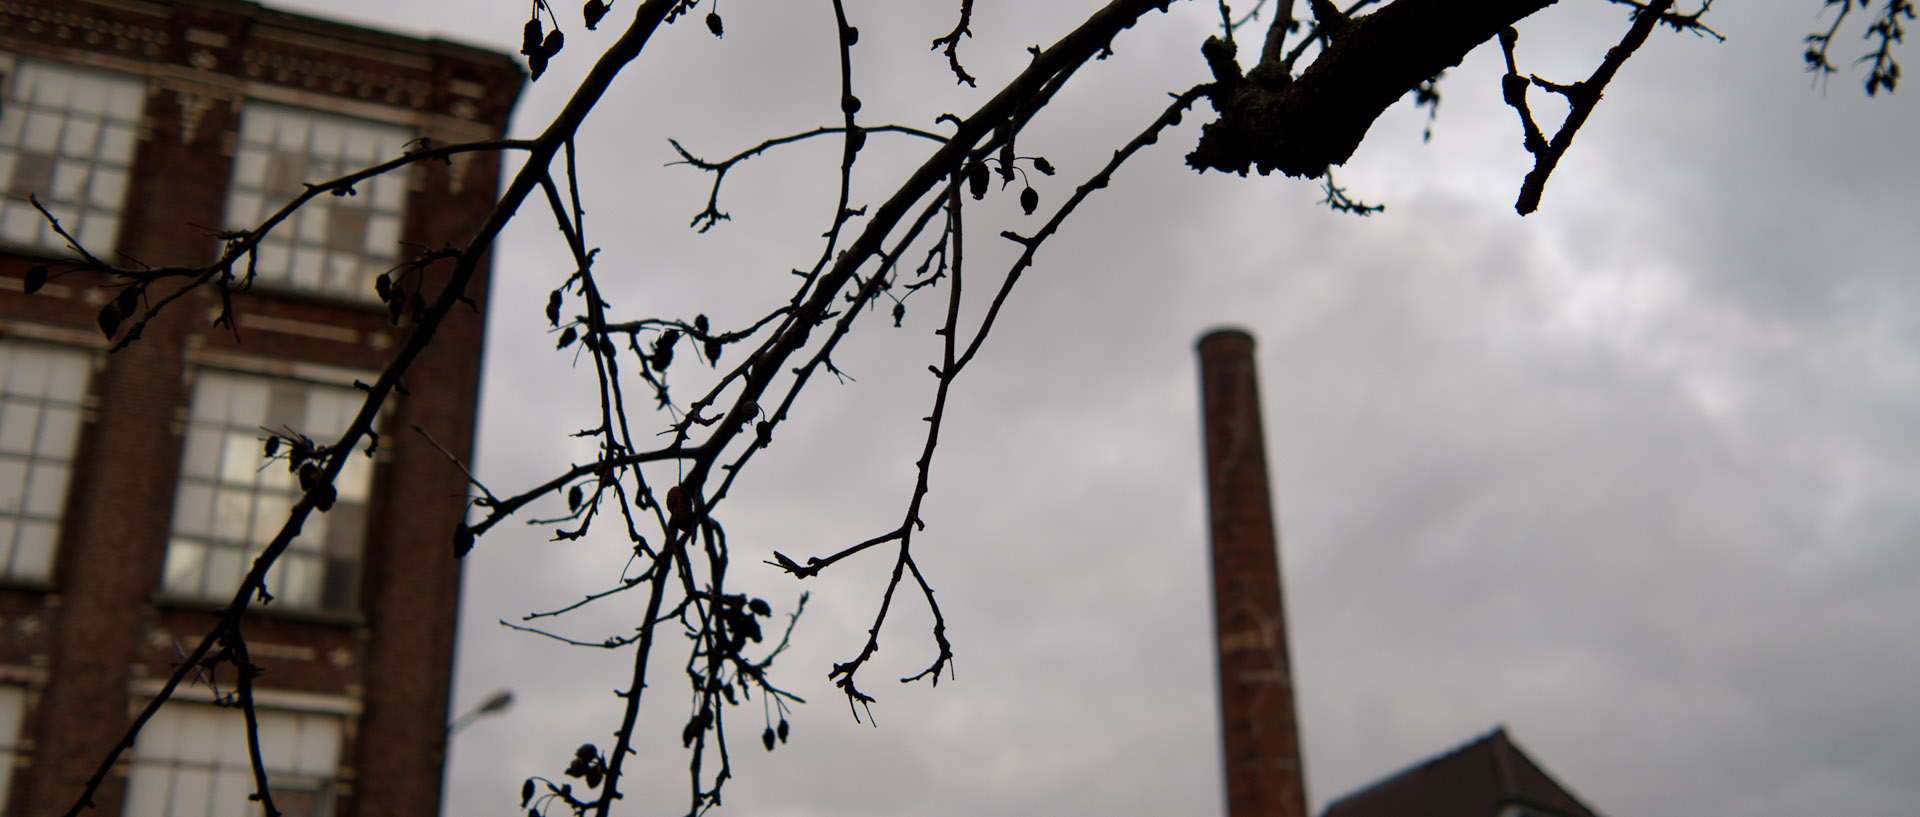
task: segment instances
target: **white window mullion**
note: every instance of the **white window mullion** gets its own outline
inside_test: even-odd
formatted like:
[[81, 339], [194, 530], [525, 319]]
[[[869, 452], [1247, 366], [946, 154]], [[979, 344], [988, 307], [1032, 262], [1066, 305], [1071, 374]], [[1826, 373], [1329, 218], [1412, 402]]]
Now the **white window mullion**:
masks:
[[[271, 433], [296, 433], [322, 445], [336, 439], [353, 417], [364, 395], [352, 388], [205, 369], [196, 374], [182, 468], [161, 592], [180, 598], [221, 599], [230, 596], [253, 561], [278, 532], [301, 491], [284, 459], [290, 446], [280, 445], [274, 459], [265, 456], [263, 440]], [[335, 482], [339, 498], [330, 511], [309, 516], [301, 532], [266, 577], [276, 608], [350, 613], [356, 604], [357, 574], [372, 472], [357, 463], [343, 468]]]
[[0, 341], [0, 578], [39, 582], [50, 580], [81, 423], [81, 410], [93, 358], [87, 352], [40, 344]]
[[0, 54], [0, 241], [41, 250], [67, 251], [67, 244], [29, 203], [29, 195], [36, 198], [61, 220], [61, 225], [97, 255], [111, 255], [115, 247], [146, 89], [143, 79]]
[[[411, 137], [406, 129], [363, 120], [260, 103], [249, 103], [243, 111], [234, 173], [229, 190], [227, 223], [230, 229], [249, 229], [303, 191], [305, 184], [322, 182], [399, 155]], [[296, 290], [369, 301], [375, 299], [373, 277], [399, 263], [399, 234], [406, 184], [403, 170], [363, 181], [351, 196], [323, 196], [312, 199], [265, 240], [253, 267], [261, 282]]]

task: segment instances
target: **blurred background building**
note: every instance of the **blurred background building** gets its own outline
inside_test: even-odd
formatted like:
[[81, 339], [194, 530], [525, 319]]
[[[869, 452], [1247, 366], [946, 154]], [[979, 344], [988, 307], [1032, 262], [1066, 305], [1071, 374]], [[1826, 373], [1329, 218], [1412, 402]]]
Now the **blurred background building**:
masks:
[[1473, 742], [1409, 768], [1327, 805], [1321, 817], [1600, 817], [1516, 745], [1503, 726]]
[[[1298, 729], [1279, 547], [1278, 524], [1273, 514], [1252, 335], [1240, 329], [1210, 331], [1198, 343], [1215, 609], [1215, 629], [1227, 817], [1308, 817], [1303, 748]], [[1600, 817], [1526, 755], [1501, 727], [1484, 737], [1329, 803], [1320, 817]]]
[[[33, 0], [0, 3], [0, 807], [12, 814], [60, 814], [208, 624], [300, 494], [285, 466], [262, 459], [268, 428], [327, 441], [345, 427], [361, 402], [354, 380], [372, 381], [405, 338], [374, 293], [373, 279], [427, 249], [465, 242], [495, 200], [500, 162], [491, 152], [405, 168], [305, 206], [259, 246], [254, 287], [233, 297], [234, 327], [213, 327], [222, 303], [210, 288], [185, 296], [126, 349], [111, 353], [95, 318], [117, 291], [103, 278], [59, 272], [35, 294], [22, 291], [29, 267], [76, 254], [28, 200], [33, 195], [89, 253], [125, 266], [197, 265], [217, 257], [222, 231], [253, 226], [311, 183], [400, 155], [413, 140], [456, 141], [501, 137], [525, 75], [512, 57], [444, 41], [412, 39], [227, 0]], [[261, 741], [279, 809], [290, 815], [436, 814], [439, 800], [460, 574], [450, 543], [468, 493], [462, 471], [426, 439], [463, 458], [471, 451], [483, 324], [480, 309], [455, 313], [382, 416], [377, 454], [350, 460], [331, 512], [313, 517], [268, 579], [274, 601], [252, 613], [244, 631], [256, 665]], [[213, 705], [231, 686], [197, 683], [158, 714], [100, 792], [94, 814], [185, 816], [243, 813], [252, 787], [239, 711]], [[484, 273], [467, 291], [484, 308]]]

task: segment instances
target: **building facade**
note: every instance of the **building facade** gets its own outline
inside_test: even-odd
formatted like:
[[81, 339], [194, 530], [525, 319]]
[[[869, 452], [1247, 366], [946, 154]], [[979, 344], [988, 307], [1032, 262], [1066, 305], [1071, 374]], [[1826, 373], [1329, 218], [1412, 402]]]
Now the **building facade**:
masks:
[[[27, 0], [0, 2], [0, 809], [15, 816], [65, 813], [101, 761], [197, 640], [301, 493], [285, 466], [262, 458], [270, 428], [325, 441], [344, 429], [361, 402], [353, 381], [372, 381], [405, 339], [409, 324], [391, 322], [372, 282], [425, 249], [465, 243], [495, 201], [500, 161], [489, 153], [414, 165], [360, 184], [351, 196], [321, 196], [259, 245], [253, 287], [232, 297], [233, 326], [214, 327], [222, 298], [208, 287], [176, 301], [127, 348], [110, 353], [96, 318], [118, 292], [106, 278], [59, 271], [32, 295], [23, 290], [31, 267], [76, 254], [33, 203], [38, 202], [88, 253], [124, 266], [200, 265], [218, 257], [224, 231], [252, 227], [311, 183], [399, 155], [422, 137], [441, 143], [500, 137], [525, 76], [512, 57], [442, 41], [419, 40], [274, 11], [240, 0]], [[382, 444], [341, 472], [337, 504], [312, 518], [268, 578], [274, 601], [250, 614], [244, 629], [253, 662], [267, 671], [255, 682], [263, 760], [273, 774], [275, 804], [287, 815], [437, 814], [459, 580], [450, 534], [464, 514], [467, 488], [461, 469], [434, 445], [463, 458], [471, 451], [487, 279], [483, 272], [466, 292], [480, 308], [452, 314], [376, 425]], [[215, 705], [231, 672], [182, 689], [148, 726], [96, 796], [94, 814], [183, 817], [250, 813], [251, 777], [238, 710]], [[417, 282], [430, 293], [446, 269], [428, 267]]]

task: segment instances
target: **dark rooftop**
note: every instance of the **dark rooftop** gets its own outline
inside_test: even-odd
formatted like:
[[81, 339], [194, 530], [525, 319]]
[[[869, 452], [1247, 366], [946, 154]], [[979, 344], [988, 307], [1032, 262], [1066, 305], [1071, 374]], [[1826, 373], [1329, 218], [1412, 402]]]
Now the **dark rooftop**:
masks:
[[1333, 802], [1324, 811], [1321, 817], [1495, 817], [1511, 805], [1521, 809], [1508, 817], [1602, 817], [1576, 797], [1522, 751], [1501, 726], [1488, 735], [1451, 752], [1416, 765], [1378, 783]]

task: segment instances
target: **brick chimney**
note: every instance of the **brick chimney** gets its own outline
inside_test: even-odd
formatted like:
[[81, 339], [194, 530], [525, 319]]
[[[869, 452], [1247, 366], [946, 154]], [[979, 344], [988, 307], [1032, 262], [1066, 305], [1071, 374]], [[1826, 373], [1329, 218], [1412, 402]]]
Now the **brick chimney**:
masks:
[[1199, 343], [1211, 537], [1228, 817], [1306, 817], [1306, 798], [1287, 641], [1275, 523], [1272, 515], [1251, 335], [1241, 330], [1218, 330], [1203, 337]]

